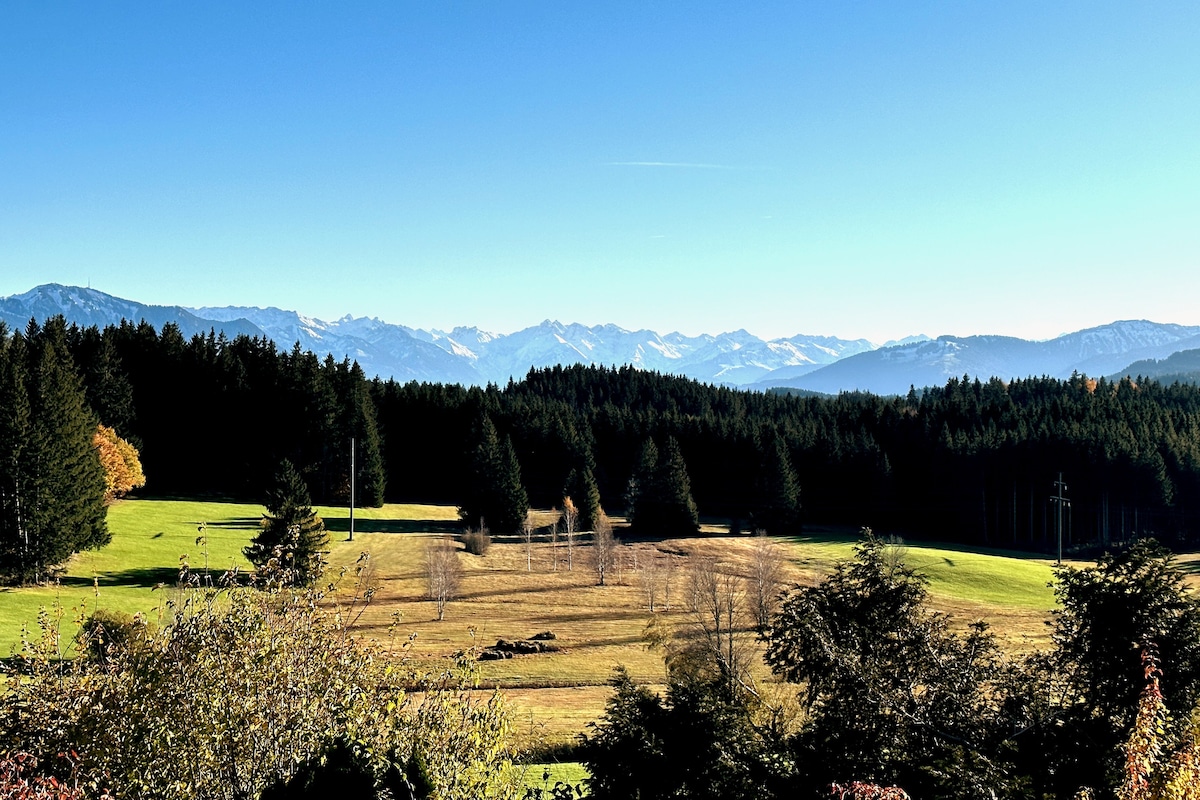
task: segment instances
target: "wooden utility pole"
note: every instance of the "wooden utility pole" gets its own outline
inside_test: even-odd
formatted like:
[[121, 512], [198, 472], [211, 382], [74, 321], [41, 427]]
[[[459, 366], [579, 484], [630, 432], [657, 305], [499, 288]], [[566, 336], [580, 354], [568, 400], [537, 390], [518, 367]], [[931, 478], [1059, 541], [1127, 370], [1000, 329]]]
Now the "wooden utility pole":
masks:
[[349, 541], [353, 542], [354, 532], [355, 483], [355, 438], [352, 436], [351, 441], [350, 466], [350, 496], [349, 519]]
[[1062, 514], [1064, 505], [1070, 508], [1070, 501], [1062, 495], [1068, 488], [1062, 479], [1062, 473], [1058, 472], [1058, 481], [1055, 481], [1056, 495], [1049, 499], [1056, 504], [1057, 559], [1057, 563], [1061, 564], [1062, 560], [1062, 539], [1063, 535]]

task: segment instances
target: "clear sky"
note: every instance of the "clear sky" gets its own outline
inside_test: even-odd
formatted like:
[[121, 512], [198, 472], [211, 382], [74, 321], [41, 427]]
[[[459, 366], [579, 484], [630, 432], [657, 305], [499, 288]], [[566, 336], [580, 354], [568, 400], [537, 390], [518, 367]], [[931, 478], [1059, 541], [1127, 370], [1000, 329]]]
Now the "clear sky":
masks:
[[49, 282], [83, 285], [150, 304], [279, 306], [330, 320], [350, 313], [428, 329], [470, 325], [505, 333], [548, 319], [692, 333], [745, 329], [766, 338], [806, 332], [883, 340], [913, 334], [999, 333], [1039, 338], [1124, 318], [1200, 324], [1200, 3], [1067, 2], [496, 2], [256, 3], [4, 3], [0, 9], [0, 296]]

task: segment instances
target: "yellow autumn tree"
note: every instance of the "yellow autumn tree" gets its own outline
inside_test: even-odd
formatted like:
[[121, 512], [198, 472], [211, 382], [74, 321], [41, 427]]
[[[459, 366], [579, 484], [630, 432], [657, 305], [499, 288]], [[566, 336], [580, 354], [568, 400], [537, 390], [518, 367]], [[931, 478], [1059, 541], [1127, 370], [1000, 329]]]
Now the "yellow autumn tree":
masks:
[[[1174, 741], [1166, 734], [1169, 718], [1159, 682], [1161, 671], [1157, 657], [1151, 649], [1142, 654], [1146, 685], [1141, 695], [1133, 728], [1124, 748], [1125, 762], [1123, 781], [1116, 791], [1117, 800], [1200, 800], [1200, 706], [1193, 710], [1191, 721]], [[1089, 787], [1076, 793], [1075, 800], [1093, 800], [1097, 796]]]
[[138, 452], [129, 442], [119, 437], [114, 429], [103, 425], [99, 425], [93, 441], [104, 469], [106, 486], [105, 501], [110, 502], [125, 495], [133, 489], [143, 487], [146, 482]]

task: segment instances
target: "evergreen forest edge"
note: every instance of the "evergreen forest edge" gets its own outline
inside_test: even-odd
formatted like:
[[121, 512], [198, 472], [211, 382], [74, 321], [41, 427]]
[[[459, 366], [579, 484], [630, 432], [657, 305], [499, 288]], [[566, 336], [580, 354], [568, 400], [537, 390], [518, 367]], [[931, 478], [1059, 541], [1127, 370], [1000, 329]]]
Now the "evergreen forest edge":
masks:
[[[610, 511], [627, 510], [645, 484], [648, 452], [670, 454], [673, 476], [703, 516], [731, 521], [733, 529], [784, 532], [806, 522], [860, 526], [967, 544], [1050, 552], [1055, 544], [1053, 493], [1060, 472], [1071, 488], [1063, 541], [1069, 547], [1112, 544], [1146, 534], [1179, 544], [1191, 543], [1200, 513], [1200, 389], [1193, 385], [1089, 378], [958, 379], [899, 398], [847, 392], [835, 397], [799, 397], [731, 389], [636, 369], [577, 366], [531, 370], [523, 381], [479, 387], [369, 379], [357, 364], [300, 350], [281, 351], [268, 339], [213, 334], [185, 339], [171, 323], [158, 332], [148, 323], [82, 328], [54, 318], [2, 337], [8, 354], [16, 340], [59, 342], [61, 370], [77, 370], [91, 414], [139, 447], [150, 494], [258, 499], [283, 459], [297, 465], [316, 504], [345, 504], [350, 500], [350, 439], [356, 439], [356, 504], [375, 507], [386, 500], [448, 503], [462, 506], [467, 524], [482, 495], [503, 490], [536, 507], [557, 507], [565, 495], [587, 495]], [[695, 528], [647, 513], [641, 533], [688, 534]], [[512, 532], [521, 522], [516, 512], [486, 520], [493, 531]], [[681, 493], [677, 486], [656, 486], [656, 491]]]

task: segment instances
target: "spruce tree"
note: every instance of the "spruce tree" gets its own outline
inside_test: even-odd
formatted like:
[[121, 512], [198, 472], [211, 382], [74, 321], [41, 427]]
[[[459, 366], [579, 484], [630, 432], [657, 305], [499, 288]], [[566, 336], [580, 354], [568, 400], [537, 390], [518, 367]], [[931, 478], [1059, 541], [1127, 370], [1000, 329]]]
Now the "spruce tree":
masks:
[[106, 526], [104, 473], [93, 440], [97, 423], [85, 401], [84, 389], [68, 351], [65, 324], [60, 316], [47, 321], [45, 329], [31, 323], [24, 339], [19, 335], [7, 343], [2, 388], [3, 420], [0, 424], [0, 458], [5, 464], [0, 470], [0, 511], [4, 516], [0, 524], [0, 570], [20, 581], [39, 581], [76, 551], [103, 546], [111, 539]]
[[639, 515], [653, 516], [652, 508], [657, 492], [655, 488], [658, 466], [658, 450], [653, 440], [649, 437], [644, 443], [626, 489], [626, 499], [627, 515], [636, 529], [638, 524], [637, 519]]
[[506, 533], [518, 531], [523, 524], [529, 508], [528, 498], [522, 483], [519, 463], [510, 437], [506, 435], [501, 441], [498, 463], [498, 471], [495, 477], [495, 509], [489, 519], [493, 530]]
[[26, 526], [22, 501], [26, 491], [26, 477], [23, 469], [25, 448], [29, 438], [30, 412], [27, 388], [25, 342], [21, 336], [9, 337], [4, 323], [0, 321], [0, 572], [13, 574], [26, 545]]
[[576, 499], [579, 514], [578, 525], [581, 530], [595, 530], [596, 525], [600, 518], [601, 510], [600, 494], [592, 470], [585, 464], [570, 473], [563, 494]]
[[471, 480], [459, 509], [460, 518], [468, 525], [486, 524], [493, 531], [507, 533], [518, 531], [524, 522], [529, 505], [527, 495], [522, 483], [519, 464], [509, 436], [500, 438], [490, 418], [485, 415], [479, 425], [479, 440], [473, 455]]
[[800, 532], [801, 520], [800, 487], [785, 444], [781, 437], [772, 433], [765, 443], [759, 490], [760, 500], [754, 516], [754, 525], [776, 535]]
[[631, 513], [633, 531], [640, 536], [691, 536], [699, 532], [697, 507], [691, 493], [687, 469], [677, 442], [668, 437], [660, 457], [653, 441], [648, 441], [644, 448], [635, 480]]
[[71, 348], [84, 380], [88, 404], [98, 417], [101, 423], [127, 435], [133, 428], [133, 423], [136, 417], [132, 385], [123, 367], [115, 345], [114, 329], [109, 327], [102, 333], [93, 326], [82, 331], [72, 328], [71, 334], [72, 342]]
[[667, 531], [674, 535], [694, 535], [699, 532], [698, 513], [697, 506], [691, 494], [690, 481], [682, 454], [678, 444], [674, 438], [668, 437], [660, 464], [659, 477], [660, 488], [663, 493], [663, 500], [665, 515], [664, 523]]
[[267, 511], [261, 523], [261, 530], [244, 552], [248, 560], [263, 574], [274, 580], [289, 584], [311, 585], [321, 574], [328, 545], [328, 536], [322, 520], [311, 507], [310, 495], [302, 477], [291, 462], [284, 459], [264, 500]]
[[341, 425], [343, 437], [355, 440], [355, 496], [356, 504], [363, 507], [381, 507], [384, 502], [385, 478], [381, 441], [376, 421], [376, 415], [367, 380], [361, 367], [355, 362], [340, 376], [343, 383], [340, 404], [344, 410]]

